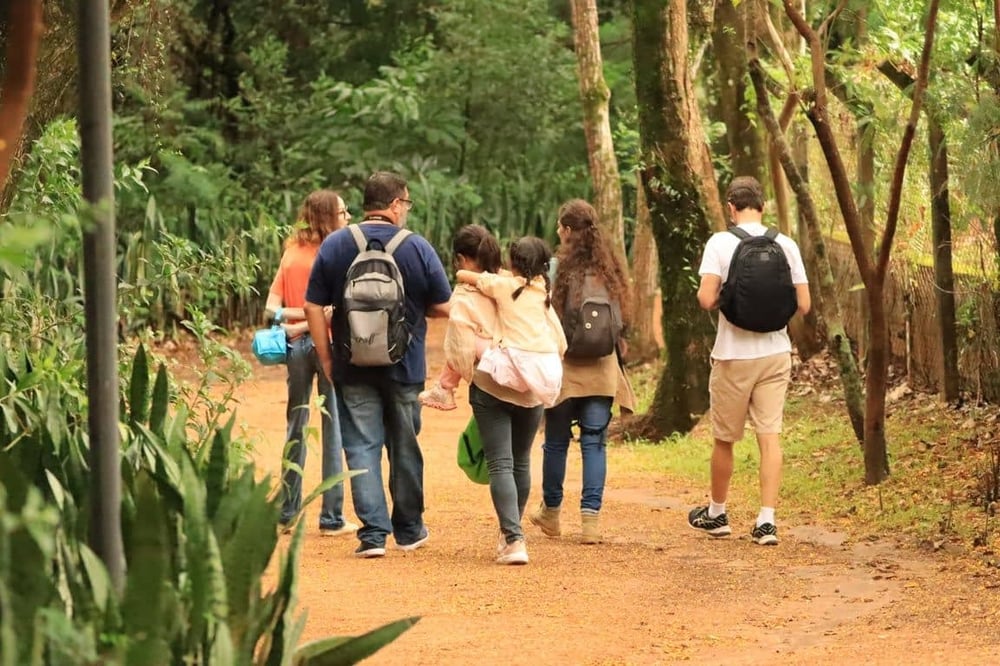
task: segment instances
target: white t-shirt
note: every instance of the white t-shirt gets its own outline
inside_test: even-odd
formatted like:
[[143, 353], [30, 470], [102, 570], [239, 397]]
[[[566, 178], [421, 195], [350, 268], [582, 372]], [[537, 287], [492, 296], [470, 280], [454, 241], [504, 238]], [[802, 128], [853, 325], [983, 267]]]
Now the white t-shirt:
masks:
[[[791, 343], [786, 329], [764, 333], [749, 331], [731, 324], [720, 311], [716, 338], [711, 357], [718, 360], [753, 359], [791, 351]], [[714, 233], [706, 245], [699, 271], [699, 276], [710, 275], [720, 276], [722, 283], [726, 282], [732, 257], [740, 239], [733, 233], [726, 231]], [[796, 243], [789, 237], [779, 233], [776, 240], [784, 251], [790, 267], [793, 285], [808, 283], [800, 251]], [[758, 236], [766, 232], [767, 227], [760, 222], [745, 222], [738, 226], [751, 235]]]

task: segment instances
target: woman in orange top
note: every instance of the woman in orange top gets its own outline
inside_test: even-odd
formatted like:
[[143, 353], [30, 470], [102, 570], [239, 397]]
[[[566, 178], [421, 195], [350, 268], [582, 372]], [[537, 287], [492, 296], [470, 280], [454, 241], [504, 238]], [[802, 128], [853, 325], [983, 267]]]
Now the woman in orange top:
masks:
[[[314, 342], [311, 338], [303, 309], [309, 276], [320, 246], [327, 235], [348, 224], [351, 217], [341, 197], [331, 190], [317, 190], [307, 196], [299, 212], [299, 221], [294, 235], [287, 240], [279, 268], [270, 288], [266, 304], [266, 314], [280, 322], [288, 337], [287, 366], [288, 375], [287, 430], [283, 455], [281, 524], [287, 528], [301, 510], [302, 482], [299, 470], [304, 469], [306, 454], [304, 431], [309, 419], [309, 405], [314, 377], [319, 394], [323, 396], [321, 436], [322, 440], [322, 473], [324, 478], [341, 473], [343, 469], [342, 441], [337, 413], [334, 389], [319, 364]], [[344, 484], [338, 484], [324, 493], [319, 521], [320, 534], [330, 536], [348, 534], [357, 530], [357, 525], [345, 520], [343, 514]]]

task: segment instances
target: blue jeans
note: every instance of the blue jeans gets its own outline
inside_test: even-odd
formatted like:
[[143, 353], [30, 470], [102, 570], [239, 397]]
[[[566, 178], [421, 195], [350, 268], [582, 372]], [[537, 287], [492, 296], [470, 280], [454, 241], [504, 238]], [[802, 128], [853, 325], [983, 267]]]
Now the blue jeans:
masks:
[[[343, 469], [341, 432], [335, 402], [335, 388], [327, 380], [319, 364], [314, 344], [309, 334], [304, 334], [289, 343], [287, 358], [287, 378], [288, 398], [286, 411], [287, 427], [284, 459], [304, 470], [307, 450], [304, 440], [304, 431], [310, 416], [309, 405], [314, 377], [318, 394], [324, 397], [321, 426], [322, 458], [322, 474], [324, 478], [342, 473]], [[282, 494], [283, 500], [280, 519], [282, 523], [290, 523], [301, 509], [302, 493], [302, 480], [299, 471], [286, 467], [282, 473]], [[345, 489], [341, 483], [324, 492], [319, 522], [321, 528], [338, 529], [344, 526], [343, 506]]]
[[[356, 514], [362, 524], [357, 536], [362, 542], [384, 547], [388, 535], [392, 533], [397, 545], [409, 545], [427, 536], [424, 525], [423, 460], [417, 437], [420, 425], [418, 396], [423, 384], [402, 384], [386, 378], [375, 383], [342, 384], [337, 387], [338, 406], [348, 469], [368, 471], [351, 478], [352, 497]], [[389, 464], [388, 486], [393, 506], [390, 515], [383, 486], [381, 453], [385, 446]]]
[[498, 399], [473, 384], [470, 388], [469, 401], [478, 424], [489, 475], [490, 492], [499, 523], [507, 543], [524, 539], [521, 522], [530, 491], [530, 451], [543, 411], [541, 406], [529, 408], [518, 406]]
[[563, 499], [563, 483], [565, 478], [568, 447], [572, 437], [571, 427], [575, 424], [579, 425], [580, 433], [579, 438], [582, 456], [582, 475], [581, 510], [597, 512], [601, 509], [607, 469], [606, 442], [607, 428], [611, 418], [612, 397], [603, 396], [570, 398], [545, 411], [545, 440], [543, 446], [543, 499], [546, 506], [552, 508], [561, 506]]

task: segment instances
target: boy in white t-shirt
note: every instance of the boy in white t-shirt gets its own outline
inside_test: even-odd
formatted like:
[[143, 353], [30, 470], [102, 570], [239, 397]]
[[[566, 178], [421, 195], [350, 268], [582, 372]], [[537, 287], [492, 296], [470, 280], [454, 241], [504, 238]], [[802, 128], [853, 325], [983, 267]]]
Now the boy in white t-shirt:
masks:
[[[688, 518], [690, 526], [715, 537], [731, 535], [725, 504], [733, 469], [733, 445], [742, 438], [747, 415], [753, 423], [760, 451], [761, 506], [752, 535], [754, 542], [763, 545], [776, 545], [778, 541], [774, 515], [780, 483], [782, 462], [780, 439], [785, 395], [790, 378], [791, 344], [786, 328], [762, 334], [734, 326], [720, 311], [715, 343], [711, 353], [712, 367], [709, 385], [714, 442], [711, 464], [711, 500], [709, 505], [691, 510]], [[707, 243], [699, 271], [701, 280], [697, 295], [700, 307], [710, 311], [718, 307], [721, 289], [728, 276], [731, 259], [741, 239], [727, 231], [714, 234]], [[736, 177], [727, 190], [727, 207], [733, 223], [752, 236], [762, 236], [767, 230], [763, 223], [764, 195], [760, 183], [752, 177]], [[779, 233], [776, 240], [787, 257], [797, 300], [797, 313], [806, 314], [812, 304], [801, 254], [795, 241]]]

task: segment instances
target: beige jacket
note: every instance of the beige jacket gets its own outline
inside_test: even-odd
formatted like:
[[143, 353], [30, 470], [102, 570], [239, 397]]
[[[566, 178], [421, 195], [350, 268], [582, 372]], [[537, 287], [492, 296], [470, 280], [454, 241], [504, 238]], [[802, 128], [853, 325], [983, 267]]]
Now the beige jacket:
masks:
[[461, 375], [464, 380], [471, 383], [477, 362], [476, 339], [480, 338], [492, 341], [497, 327], [497, 311], [494, 301], [480, 292], [473, 285], [459, 284], [455, 289], [451, 298], [451, 309], [444, 339], [445, 362]]

